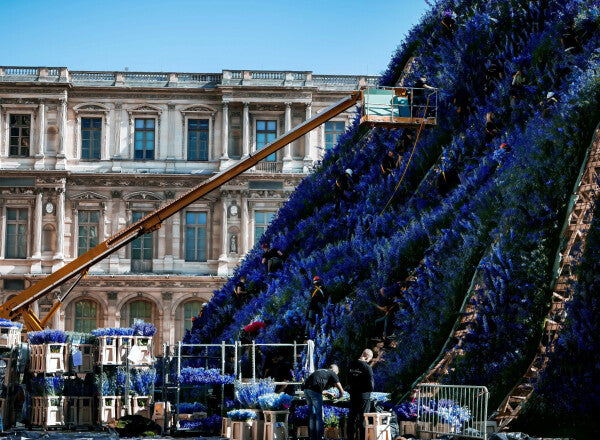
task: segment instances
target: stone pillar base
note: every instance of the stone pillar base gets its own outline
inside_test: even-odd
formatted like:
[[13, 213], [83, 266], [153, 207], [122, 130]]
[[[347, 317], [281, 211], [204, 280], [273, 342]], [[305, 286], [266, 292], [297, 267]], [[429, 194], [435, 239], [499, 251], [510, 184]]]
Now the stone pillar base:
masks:
[[217, 275], [226, 277], [229, 273], [228, 263], [228, 259], [226, 255], [222, 255], [219, 257], [218, 264]]

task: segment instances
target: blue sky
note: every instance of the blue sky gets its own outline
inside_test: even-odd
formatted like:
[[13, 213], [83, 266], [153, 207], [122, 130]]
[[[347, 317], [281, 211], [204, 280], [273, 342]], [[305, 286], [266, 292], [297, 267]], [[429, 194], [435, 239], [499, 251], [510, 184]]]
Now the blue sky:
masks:
[[122, 70], [126, 67], [134, 71], [219, 72], [223, 69], [310, 70], [322, 74], [380, 74], [386, 67], [392, 53], [408, 31], [419, 19], [427, 8], [425, 0], [345, 0], [256, 1], [228, 0], [217, 1], [194, 0], [106, 0], [102, 1], [74, 0], [53, 1], [45, 0], [0, 0], [0, 28], [6, 39], [0, 47], [0, 64], [22, 66], [66, 66], [73, 70]]

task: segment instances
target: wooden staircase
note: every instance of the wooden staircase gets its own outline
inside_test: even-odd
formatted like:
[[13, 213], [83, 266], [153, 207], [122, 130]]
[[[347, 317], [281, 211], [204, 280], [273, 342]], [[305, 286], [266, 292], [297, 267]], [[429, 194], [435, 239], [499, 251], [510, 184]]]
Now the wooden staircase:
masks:
[[599, 191], [600, 161], [600, 131], [596, 129], [594, 140], [588, 151], [588, 155], [583, 171], [580, 175], [570, 202], [571, 208], [563, 229], [561, 250], [558, 255], [555, 267], [555, 278], [551, 305], [544, 323], [544, 332], [536, 354], [524, 375], [505, 398], [492, 418], [497, 422], [499, 429], [506, 430], [514, 419], [518, 417], [528, 399], [533, 393], [541, 373], [547, 366], [550, 354], [554, 351], [555, 345], [566, 318], [566, 304], [571, 298], [572, 291], [570, 287], [576, 280], [576, 268], [584, 248], [586, 237], [592, 221], [593, 213], [593, 207]]

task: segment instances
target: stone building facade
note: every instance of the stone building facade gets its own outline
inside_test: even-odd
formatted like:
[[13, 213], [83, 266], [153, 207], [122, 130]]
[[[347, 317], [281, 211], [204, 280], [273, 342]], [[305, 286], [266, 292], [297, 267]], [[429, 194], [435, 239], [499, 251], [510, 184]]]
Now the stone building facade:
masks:
[[[7, 299], [140, 218], [241, 159], [303, 121], [362, 86], [377, 84], [377, 77], [315, 75], [311, 72], [232, 71], [209, 73], [85, 72], [58, 68], [0, 67], [0, 301]], [[265, 227], [309, 169], [337, 139], [353, 116], [353, 110], [342, 114], [262, 162], [252, 169], [168, 219], [158, 231], [139, 239], [92, 267], [90, 273], [73, 289], [52, 321], [53, 328], [82, 331], [105, 326], [127, 326], [137, 317], [157, 324], [157, 343], [178, 341], [200, 309], [259, 238]], [[58, 296], [67, 291], [69, 283], [36, 303], [33, 310], [42, 318]]]

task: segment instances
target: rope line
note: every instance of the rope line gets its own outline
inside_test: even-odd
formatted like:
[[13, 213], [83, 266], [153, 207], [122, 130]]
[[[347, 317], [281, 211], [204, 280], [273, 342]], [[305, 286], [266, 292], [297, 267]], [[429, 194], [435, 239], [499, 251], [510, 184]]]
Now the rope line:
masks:
[[430, 98], [431, 95], [428, 95], [424, 112], [418, 132], [408, 161], [401, 177], [393, 192], [385, 206], [379, 214], [380, 217], [388, 207], [392, 201], [404, 178], [413, 156], [422, 130], [424, 125], [425, 117], [426, 116]]

